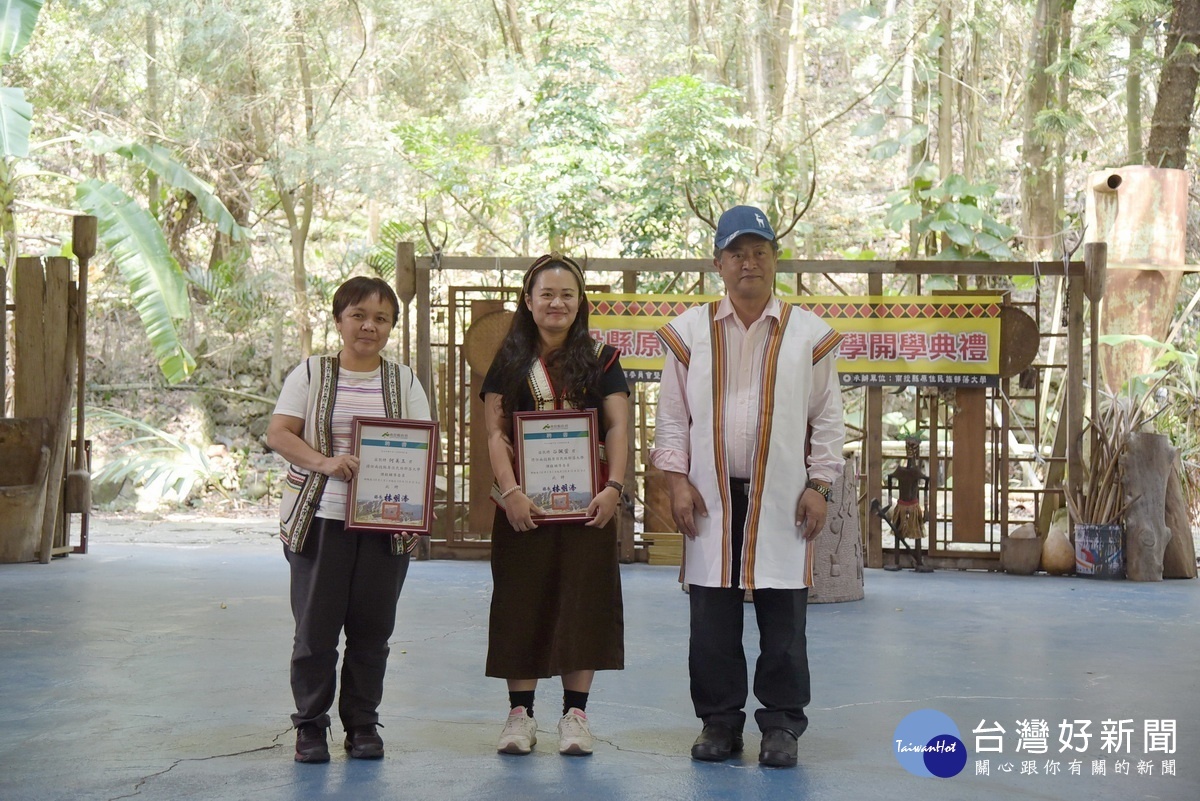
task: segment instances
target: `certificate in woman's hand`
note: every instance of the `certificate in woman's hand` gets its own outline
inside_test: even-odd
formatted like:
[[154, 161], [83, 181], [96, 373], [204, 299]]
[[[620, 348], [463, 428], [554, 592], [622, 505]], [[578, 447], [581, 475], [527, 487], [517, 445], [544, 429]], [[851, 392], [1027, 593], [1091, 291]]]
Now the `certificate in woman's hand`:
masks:
[[428, 534], [432, 526], [433, 494], [438, 432], [437, 422], [355, 417], [353, 423], [353, 448], [360, 461], [358, 471], [350, 484], [345, 525], [346, 529], [400, 531]]
[[589, 409], [534, 412], [517, 412], [513, 414], [516, 477], [525, 494], [546, 513], [534, 516], [534, 520], [554, 523], [581, 522], [592, 519], [586, 512], [592, 500], [598, 492], [598, 455], [597, 412]]

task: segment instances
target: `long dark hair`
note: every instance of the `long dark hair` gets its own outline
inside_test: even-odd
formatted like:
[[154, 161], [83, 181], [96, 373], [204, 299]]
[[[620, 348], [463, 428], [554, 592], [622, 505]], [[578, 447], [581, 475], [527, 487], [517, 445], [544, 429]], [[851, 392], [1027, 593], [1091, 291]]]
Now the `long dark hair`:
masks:
[[599, 390], [603, 369], [589, 333], [588, 318], [589, 303], [586, 297], [582, 270], [574, 260], [557, 253], [540, 256], [531, 266], [523, 278], [522, 293], [514, 318], [494, 360], [492, 369], [498, 371], [501, 381], [502, 408], [511, 415], [522, 387], [526, 384], [530, 366], [539, 356], [539, 331], [525, 300], [530, 297], [538, 275], [549, 269], [565, 269], [575, 278], [579, 293], [579, 303], [577, 315], [570, 328], [563, 346], [543, 356], [555, 388], [564, 399], [580, 407], [599, 406], [602, 402]]

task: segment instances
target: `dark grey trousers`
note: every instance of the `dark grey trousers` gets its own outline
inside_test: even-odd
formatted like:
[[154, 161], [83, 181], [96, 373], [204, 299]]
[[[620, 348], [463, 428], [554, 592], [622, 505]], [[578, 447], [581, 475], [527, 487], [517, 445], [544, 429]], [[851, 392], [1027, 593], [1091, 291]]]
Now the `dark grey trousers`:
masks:
[[338, 645], [342, 631], [346, 632], [338, 710], [344, 728], [377, 723], [390, 640], [394, 628], [397, 604], [409, 564], [409, 555], [393, 556], [389, 534], [346, 532], [341, 521], [315, 518], [301, 554], [284, 551], [291, 568], [291, 604], [296, 626], [290, 675], [297, 712], [291, 716], [294, 725], [315, 724], [327, 729], [337, 681]]
[[[724, 723], [741, 732], [746, 720], [744, 709], [748, 695], [747, 664], [743, 647], [744, 591], [741, 587], [716, 588], [690, 584], [689, 588], [690, 614], [689, 668], [692, 699], [697, 716], [705, 723]], [[759, 729], [785, 728], [800, 736], [809, 725], [804, 710], [811, 699], [806, 633], [807, 589], [754, 589], [753, 597], [761, 650], [755, 667], [754, 694], [763, 707], [754, 713]], [[741, 486], [735, 486], [731, 494], [735, 562], [732, 575], [739, 576], [738, 564], [747, 505]]]

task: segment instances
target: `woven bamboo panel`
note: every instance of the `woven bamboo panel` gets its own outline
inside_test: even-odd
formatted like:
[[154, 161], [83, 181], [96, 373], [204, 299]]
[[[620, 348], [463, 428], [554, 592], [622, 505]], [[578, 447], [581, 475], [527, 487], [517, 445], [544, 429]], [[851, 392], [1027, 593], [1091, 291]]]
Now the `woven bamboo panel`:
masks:
[[644, 535], [649, 556], [649, 565], [672, 565], [677, 566], [681, 564], [683, 549], [683, 535], [676, 533], [655, 533]]

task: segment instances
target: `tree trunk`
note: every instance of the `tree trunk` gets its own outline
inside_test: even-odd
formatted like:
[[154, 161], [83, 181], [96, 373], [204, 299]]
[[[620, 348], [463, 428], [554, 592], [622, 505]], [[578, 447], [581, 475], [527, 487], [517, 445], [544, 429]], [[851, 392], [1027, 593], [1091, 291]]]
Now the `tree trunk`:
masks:
[[[151, 10], [146, 13], [146, 115], [150, 130], [148, 140], [151, 145], [157, 142], [157, 133], [161, 129], [159, 107], [159, 97], [160, 91], [158, 75], [157, 32], [157, 23], [155, 12]], [[148, 171], [147, 179], [148, 209], [150, 214], [157, 222], [159, 215], [159, 186], [157, 174], [153, 171]]]
[[[942, 36], [939, 52], [938, 93], [938, 136], [937, 143], [940, 180], [945, 181], [954, 171], [953, 127], [954, 97], [952, 77], [953, 63], [953, 43], [952, 39], [953, 21], [952, 0], [941, 0], [939, 11], [939, 26]], [[940, 238], [940, 251], [948, 249], [952, 243], [948, 234], [943, 233]], [[960, 276], [960, 285], [965, 289], [966, 276]]]
[[1144, 41], [1147, 27], [1145, 22], [1139, 22], [1137, 29], [1129, 38], [1129, 47], [1130, 55], [1127, 62], [1126, 89], [1127, 155], [1126, 164], [1138, 164], [1142, 162], [1143, 155], [1142, 142], [1142, 66], [1140, 58], [1145, 46]]
[[771, 49], [770, 32], [763, 0], [745, 0], [743, 7], [746, 26], [745, 38], [750, 110], [756, 124], [754, 147], [756, 154], [761, 158], [771, 139], [772, 103], [770, 58]]
[[699, 68], [697, 54], [703, 46], [702, 19], [699, 7], [699, 0], [688, 0], [688, 27], [689, 71], [692, 75], [697, 74]]
[[293, 291], [295, 300], [294, 317], [297, 323], [301, 358], [306, 359], [312, 354], [313, 334], [309, 299], [307, 293], [307, 278], [305, 256], [306, 242], [312, 216], [313, 188], [311, 183], [306, 183], [300, 194], [300, 202], [298, 210], [297, 196], [292, 190], [282, 185], [282, 177], [277, 177], [276, 183], [281, 205], [288, 221], [293, 270]]
[[1163, 577], [1163, 559], [1171, 534], [1165, 520], [1167, 485], [1177, 453], [1166, 436], [1159, 434], [1131, 433], [1120, 457], [1122, 491], [1128, 505], [1124, 514], [1126, 577], [1135, 581], [1161, 581]]
[[[277, 172], [275, 180], [281, 204], [288, 221], [293, 268], [293, 288], [296, 304], [295, 313], [298, 329], [301, 357], [306, 358], [312, 354], [313, 332], [307, 288], [307, 275], [305, 257], [306, 243], [312, 221], [315, 187], [310, 170], [306, 170], [306, 177], [298, 194], [294, 188], [286, 185], [284, 176]], [[297, 10], [294, 17], [296, 38], [295, 47], [304, 106], [306, 138], [311, 145], [315, 138], [315, 99], [301, 13]]]
[[1027, 63], [1022, 156], [1024, 163], [1022, 171], [1022, 226], [1031, 252], [1039, 253], [1053, 249], [1053, 235], [1056, 229], [1053, 173], [1050, 168], [1051, 146], [1039, 129], [1037, 119], [1039, 113], [1051, 107], [1053, 86], [1047, 69], [1058, 55], [1062, 0], [1037, 0], [1033, 31]]
[[[1057, 221], [1064, 218], [1066, 187], [1066, 142], [1064, 137], [1056, 137], [1054, 144], [1054, 174], [1055, 178], [1054, 191], [1054, 202], [1052, 220]], [[1072, 19], [1075, 0], [1062, 0], [1062, 8], [1060, 16], [1060, 53], [1069, 52], [1072, 32]], [[1056, 106], [1065, 111], [1069, 106], [1070, 72], [1064, 69], [1059, 73], [1056, 94]]]
[[803, 0], [788, 0], [783, 5], [788, 31], [786, 43], [786, 62], [784, 78], [784, 90], [782, 108], [782, 117], [788, 124], [800, 108], [805, 88], [804, 54], [805, 30], [803, 23], [805, 5]]
[[981, 145], [982, 122], [979, 109], [979, 100], [976, 88], [981, 86], [983, 42], [980, 32], [981, 22], [976, 19], [976, 7], [975, 0], [969, 0], [966, 15], [969, 33], [967, 52], [964, 57], [963, 78], [958, 90], [958, 101], [962, 122], [962, 173], [967, 183], [974, 183], [977, 174], [976, 167]]
[[[905, 34], [906, 44], [901, 67], [901, 91], [898, 109], [900, 119], [909, 121], [910, 126], [917, 123], [915, 112], [916, 105], [915, 101], [916, 89], [915, 60], [913, 49], [913, 24], [911, 18], [906, 16], [905, 21], [906, 29]], [[910, 258], [919, 258], [919, 240], [916, 230], [917, 220], [911, 220], [908, 225], [908, 237]], [[905, 144], [904, 151], [906, 161], [911, 169], [920, 159], [916, 147]], [[912, 200], [916, 201], [915, 194]]]
[[1197, 84], [1200, 73], [1200, 19], [1200, 0], [1175, 0], [1166, 45], [1166, 59], [1160, 74], [1157, 96], [1146, 153], [1146, 163], [1151, 166], [1186, 170], [1192, 116], [1194, 112]]
[[[364, 56], [366, 64], [373, 65], [377, 62], [378, 54], [377, 19], [374, 11], [365, 7], [362, 12], [364, 44]], [[379, 75], [377, 70], [369, 68], [364, 71], [364, 91], [368, 112], [371, 119], [379, 119]], [[379, 242], [381, 227], [381, 204], [378, 196], [372, 193], [367, 203], [367, 232], [368, 242], [373, 245]]]
[[496, 9], [500, 22], [500, 27], [503, 38], [514, 54], [521, 58], [525, 58], [520, 23], [519, 4], [518, 0], [504, 0], [504, 9], [503, 13]]

